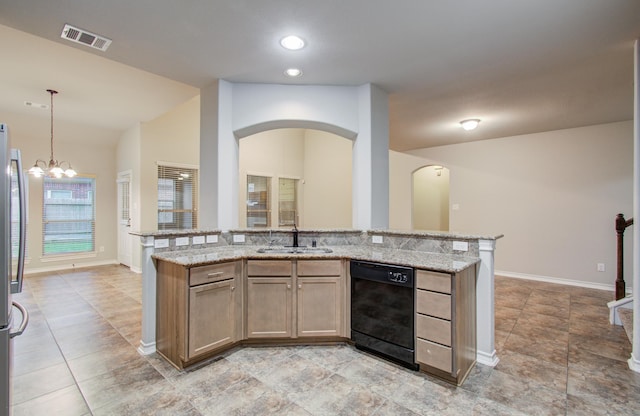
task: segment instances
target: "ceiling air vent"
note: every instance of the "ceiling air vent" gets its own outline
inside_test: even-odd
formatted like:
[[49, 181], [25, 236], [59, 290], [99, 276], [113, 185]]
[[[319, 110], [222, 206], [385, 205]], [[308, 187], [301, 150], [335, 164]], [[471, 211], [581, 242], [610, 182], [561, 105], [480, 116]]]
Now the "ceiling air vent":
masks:
[[61, 35], [62, 38], [94, 48], [105, 52], [110, 45], [112, 41], [107, 38], [67, 24], [63, 28]]

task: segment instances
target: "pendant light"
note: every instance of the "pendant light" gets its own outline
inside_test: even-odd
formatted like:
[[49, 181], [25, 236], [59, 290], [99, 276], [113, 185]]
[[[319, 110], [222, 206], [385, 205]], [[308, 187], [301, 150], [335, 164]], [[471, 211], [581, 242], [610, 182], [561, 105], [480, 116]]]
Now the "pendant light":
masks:
[[77, 172], [72, 167], [70, 163], [66, 161], [57, 161], [54, 157], [54, 133], [53, 110], [53, 96], [59, 92], [51, 89], [47, 89], [51, 97], [51, 102], [50, 106], [51, 112], [50, 158], [48, 163], [41, 159], [36, 160], [33, 166], [28, 171], [32, 176], [39, 177], [45, 175], [51, 178], [60, 178], [64, 175], [70, 178], [76, 176]]

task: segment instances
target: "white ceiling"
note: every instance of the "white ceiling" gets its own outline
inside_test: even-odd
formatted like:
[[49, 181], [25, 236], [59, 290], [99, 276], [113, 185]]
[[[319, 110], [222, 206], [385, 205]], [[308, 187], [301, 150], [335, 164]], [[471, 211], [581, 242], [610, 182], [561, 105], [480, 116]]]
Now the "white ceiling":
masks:
[[[640, 36], [640, 1], [636, 0], [357, 0], [296, 1], [288, 0], [192, 0], [185, 2], [165, 0], [20, 0], [0, 0], [0, 50], [4, 51], [0, 71], [0, 111], [48, 121], [49, 113], [24, 106], [24, 100], [48, 103], [47, 87], [61, 91], [56, 98], [56, 123], [70, 122], [116, 131], [126, 130], [137, 122], [150, 120], [199, 93], [198, 89], [217, 78], [235, 82], [347, 85], [374, 83], [390, 93], [390, 144], [396, 151], [626, 120], [633, 118], [633, 41]], [[59, 38], [65, 22], [114, 40], [106, 54]], [[277, 44], [281, 36], [297, 33], [309, 43], [302, 51], [286, 51]], [[470, 117], [483, 119], [478, 130], [464, 133], [457, 122]], [[293, 81], [282, 76], [285, 68], [298, 65], [305, 75]]]

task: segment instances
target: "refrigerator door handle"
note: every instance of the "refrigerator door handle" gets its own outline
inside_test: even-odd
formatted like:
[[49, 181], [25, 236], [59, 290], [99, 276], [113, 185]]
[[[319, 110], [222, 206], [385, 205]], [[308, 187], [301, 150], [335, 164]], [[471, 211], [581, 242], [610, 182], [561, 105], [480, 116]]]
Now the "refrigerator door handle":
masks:
[[11, 331], [9, 335], [10, 338], [14, 338], [14, 337], [22, 335], [26, 328], [28, 324], [29, 320], [29, 315], [27, 309], [22, 305], [16, 301], [12, 301], [13, 306], [19, 309], [22, 315], [22, 321], [19, 327], [15, 331]]
[[18, 185], [19, 203], [19, 214], [20, 218], [19, 227], [19, 239], [18, 260], [16, 276], [17, 280], [12, 282], [11, 287], [11, 293], [19, 293], [22, 291], [26, 245], [26, 200], [24, 178], [24, 174], [22, 170], [22, 164], [20, 150], [16, 149], [11, 149], [11, 159], [16, 162], [16, 172]]

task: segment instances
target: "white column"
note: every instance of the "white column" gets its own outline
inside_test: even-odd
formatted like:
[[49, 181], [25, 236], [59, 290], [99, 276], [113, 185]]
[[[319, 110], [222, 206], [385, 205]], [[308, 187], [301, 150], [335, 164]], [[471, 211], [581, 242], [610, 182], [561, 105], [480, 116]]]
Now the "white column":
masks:
[[477, 362], [493, 367], [498, 364], [499, 360], [496, 353], [495, 346], [495, 316], [494, 305], [495, 301], [494, 296], [494, 255], [496, 240], [479, 240], [479, 253], [481, 261], [479, 265], [478, 275], [476, 288], [477, 350]]
[[632, 354], [628, 361], [629, 367], [636, 372], [640, 372], [640, 292], [637, 290], [640, 289], [640, 193], [639, 189], [640, 185], [640, 39], [636, 39], [634, 46], [634, 136], [634, 159], [633, 216], [634, 220], [633, 241], [633, 281], [632, 288], [634, 300], [633, 303], [633, 331]]
[[147, 236], [140, 238], [142, 249], [142, 311], [141, 340], [138, 348], [138, 352], [143, 355], [147, 355], [156, 352], [156, 271], [151, 257], [154, 251], [154, 237]]
[[353, 147], [353, 227], [357, 229], [387, 229], [389, 221], [389, 161], [388, 150], [389, 138], [388, 115], [388, 94], [370, 83], [359, 87], [358, 94], [359, 127], [358, 134]]
[[200, 90], [200, 142], [199, 165], [199, 201], [198, 224], [200, 229], [212, 229], [217, 228], [218, 210], [217, 202], [218, 190], [218, 166], [217, 162], [218, 158], [218, 91], [219, 81], [215, 81]]
[[233, 117], [233, 84], [220, 80], [219, 85], [218, 98], [219, 102], [218, 123], [217, 180], [218, 184], [217, 195], [217, 211], [218, 215], [217, 228], [225, 231], [239, 226], [239, 147], [239, 143], [234, 134], [232, 121]]

